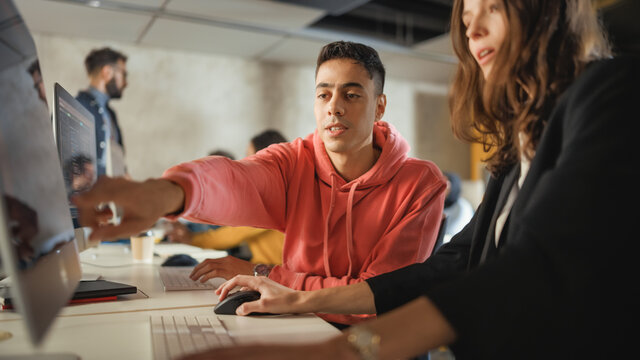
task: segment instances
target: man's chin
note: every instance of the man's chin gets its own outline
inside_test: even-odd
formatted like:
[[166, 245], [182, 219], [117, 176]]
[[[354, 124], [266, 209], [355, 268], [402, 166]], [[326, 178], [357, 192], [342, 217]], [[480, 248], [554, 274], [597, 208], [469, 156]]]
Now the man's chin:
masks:
[[328, 151], [335, 152], [340, 152], [344, 151], [345, 145], [343, 141], [333, 138], [331, 138], [327, 136], [323, 138], [323, 142], [326, 150]]

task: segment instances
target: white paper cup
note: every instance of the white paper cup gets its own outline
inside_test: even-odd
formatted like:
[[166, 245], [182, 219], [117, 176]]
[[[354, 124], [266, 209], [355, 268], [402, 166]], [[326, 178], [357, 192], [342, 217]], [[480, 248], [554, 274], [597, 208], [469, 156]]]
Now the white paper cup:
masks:
[[134, 262], [152, 263], [153, 259], [153, 250], [155, 241], [155, 237], [151, 235], [144, 235], [140, 236], [130, 237], [131, 245], [131, 250]]

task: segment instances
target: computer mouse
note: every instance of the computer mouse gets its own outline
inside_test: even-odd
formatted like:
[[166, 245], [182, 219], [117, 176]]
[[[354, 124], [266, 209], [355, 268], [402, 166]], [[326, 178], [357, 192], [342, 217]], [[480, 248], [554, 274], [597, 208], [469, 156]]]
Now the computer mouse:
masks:
[[[238, 291], [227, 295], [225, 299], [219, 302], [214, 308], [214, 313], [222, 315], [235, 315], [237, 307], [246, 302], [254, 301], [260, 299], [261, 294], [257, 291], [251, 290], [244, 291]], [[254, 313], [250, 314], [254, 316]]]
[[175, 254], [168, 257], [161, 265], [162, 266], [196, 266], [199, 262], [194, 258], [189, 255], [185, 254]]

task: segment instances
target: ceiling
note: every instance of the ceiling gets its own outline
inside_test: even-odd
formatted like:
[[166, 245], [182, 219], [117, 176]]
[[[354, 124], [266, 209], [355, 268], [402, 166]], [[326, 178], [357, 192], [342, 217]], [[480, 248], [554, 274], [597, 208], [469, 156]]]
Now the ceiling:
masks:
[[[385, 9], [393, 4], [392, 0], [125, 0], [14, 0], [30, 30], [38, 33], [87, 38], [104, 41], [116, 41], [172, 49], [241, 57], [250, 59], [313, 66], [321, 46], [334, 40], [349, 40], [368, 43], [378, 50], [390, 76], [446, 84], [457, 61], [450, 48], [446, 28], [441, 25], [449, 15], [441, 10], [438, 29], [422, 30], [430, 18], [423, 16], [413, 19], [414, 26], [399, 27], [400, 34], [397, 38], [411, 40], [408, 46], [391, 34], [388, 24], [377, 34], [373, 28], [364, 31], [352, 31], [361, 27], [356, 20], [351, 26], [343, 25], [356, 18], [366, 19], [372, 13], [385, 13], [387, 18], [392, 15]], [[423, 5], [414, 9], [426, 9], [429, 4], [448, 4], [450, 0], [415, 0]]]
[[[336, 40], [351, 40], [370, 44], [378, 50], [390, 76], [446, 84], [457, 61], [451, 50], [447, 30], [453, 0], [14, 0], [31, 31], [42, 33], [109, 41], [117, 41], [164, 48], [243, 57], [256, 60], [313, 66], [319, 48], [328, 42]], [[636, 15], [640, 15], [638, 0], [593, 0], [604, 12], [603, 18], [619, 48], [632, 51], [640, 48], [640, 33]]]

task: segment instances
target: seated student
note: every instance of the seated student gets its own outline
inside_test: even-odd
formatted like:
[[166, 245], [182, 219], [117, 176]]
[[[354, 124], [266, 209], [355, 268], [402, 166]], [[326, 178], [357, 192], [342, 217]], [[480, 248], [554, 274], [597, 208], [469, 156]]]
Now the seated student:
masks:
[[[236, 313], [271, 312], [387, 313], [377, 319], [352, 327], [339, 337], [313, 345], [291, 346], [248, 346], [218, 350], [196, 355], [191, 358], [240, 359], [250, 358], [309, 359], [392, 359], [413, 357], [445, 344], [449, 345], [457, 359], [620, 359], [636, 352], [639, 295], [637, 272], [638, 235], [635, 226], [637, 211], [613, 211], [640, 200], [637, 168], [628, 161], [639, 157], [637, 142], [637, 100], [640, 96], [640, 61], [636, 58], [612, 58], [589, 1], [577, 0], [454, 0], [451, 25], [454, 48], [460, 60], [450, 98], [453, 129], [460, 138], [472, 139], [473, 129], [484, 129], [480, 140], [497, 148], [487, 163], [492, 175], [482, 202], [470, 223], [424, 263], [416, 264], [348, 286], [299, 293], [263, 278], [242, 276], [230, 280], [218, 290], [222, 299], [236, 284], [257, 289], [263, 294], [260, 300], [243, 304]], [[627, 190], [625, 199], [615, 195], [619, 188]]]
[[[227, 251], [231, 255], [251, 262], [255, 264], [276, 265], [282, 264], [282, 253], [284, 241], [284, 234], [277, 230], [240, 226], [242, 227], [224, 226], [204, 231], [192, 231], [185, 225], [175, 221], [167, 236], [170, 241], [183, 243], [201, 247]], [[247, 157], [252, 155], [272, 144], [286, 142], [286, 138], [278, 131], [269, 129], [254, 136], [250, 141], [247, 148]], [[219, 151], [209, 155], [218, 155], [223, 154]], [[206, 259], [202, 266], [207, 263]]]
[[[93, 189], [75, 198], [85, 225], [93, 228], [92, 239], [110, 238], [138, 232], [150, 227], [158, 217], [172, 214], [189, 220], [236, 226], [252, 226], [279, 230], [285, 233], [283, 263], [272, 268], [253, 264], [230, 256], [210, 261], [195, 270], [191, 278], [203, 280], [218, 276], [229, 278], [237, 274], [261, 274], [293, 289], [310, 290], [356, 283], [407, 265], [424, 261], [433, 249], [441, 218], [446, 184], [440, 170], [431, 162], [407, 157], [409, 145], [392, 126], [382, 120], [386, 106], [386, 97], [383, 92], [385, 70], [376, 51], [366, 45], [339, 41], [322, 47], [317, 63], [314, 110], [317, 128], [313, 134], [289, 143], [275, 144], [246, 159], [234, 161], [220, 157], [210, 157], [179, 165], [166, 171], [163, 178], [138, 182], [107, 178], [99, 179]], [[101, 226], [106, 213], [96, 210], [96, 206], [107, 199], [119, 205], [128, 216], [117, 226]], [[337, 324], [353, 324], [367, 316], [320, 315]]]

